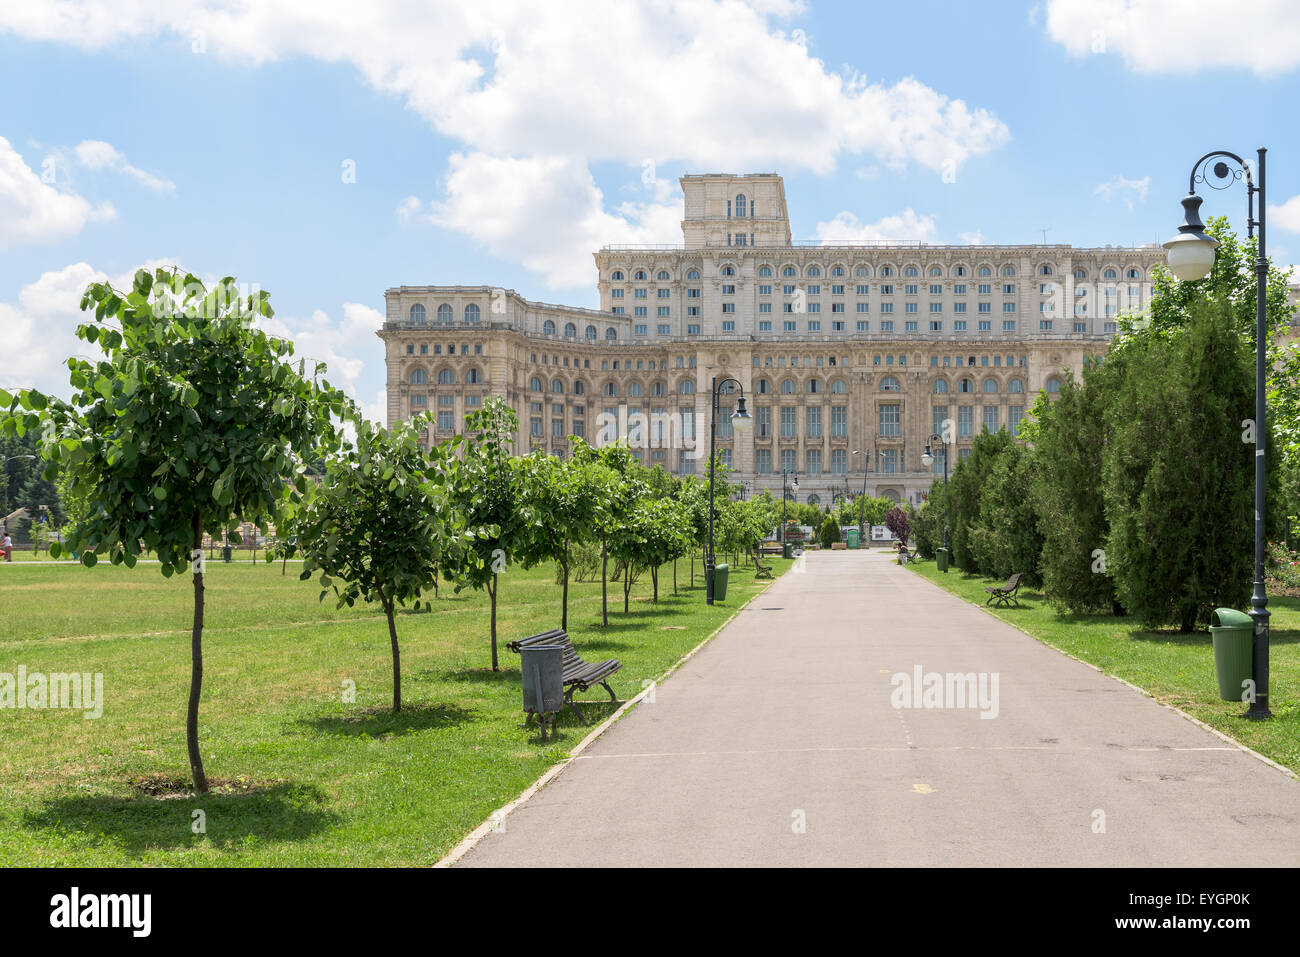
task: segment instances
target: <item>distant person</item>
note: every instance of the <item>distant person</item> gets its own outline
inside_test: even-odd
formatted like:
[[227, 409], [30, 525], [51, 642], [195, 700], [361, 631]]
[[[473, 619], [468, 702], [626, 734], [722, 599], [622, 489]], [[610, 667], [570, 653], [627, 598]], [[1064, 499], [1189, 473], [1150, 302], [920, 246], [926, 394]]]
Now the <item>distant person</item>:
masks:
[[3, 550], [4, 556], [6, 562], [12, 562], [12, 555], [13, 545], [12, 540], [7, 530], [0, 541], [0, 550]]

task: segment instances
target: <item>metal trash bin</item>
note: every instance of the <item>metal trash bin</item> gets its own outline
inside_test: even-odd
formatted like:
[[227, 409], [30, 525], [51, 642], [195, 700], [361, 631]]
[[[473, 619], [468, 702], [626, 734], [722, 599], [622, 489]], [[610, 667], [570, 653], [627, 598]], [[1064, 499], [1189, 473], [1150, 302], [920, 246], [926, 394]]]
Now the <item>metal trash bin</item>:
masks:
[[564, 706], [563, 683], [563, 648], [559, 645], [543, 645], [520, 648], [523, 707], [527, 715], [525, 727], [529, 725], [534, 715], [538, 717], [542, 733], [542, 740], [546, 739], [548, 715], [553, 731], [556, 715]]
[[729, 579], [729, 565], [724, 563], [716, 565], [714, 572], [714, 602], [725, 601]]
[[1252, 663], [1254, 622], [1248, 615], [1234, 609], [1218, 608], [1212, 613], [1210, 626], [1219, 692], [1223, 700], [1242, 701], [1243, 683], [1252, 678]]
[[936, 550], [937, 567], [939, 571], [947, 573], [949, 566], [949, 549], [941, 547]]
[[848, 549], [858, 549], [860, 546], [860, 534], [858, 529], [854, 528], [849, 528], [846, 534], [846, 544]]
[[222, 553], [223, 561], [229, 564], [232, 560], [232, 547], [228, 544], [223, 546]]
[[784, 542], [782, 545], [782, 557], [785, 559], [791, 559], [793, 546], [788, 542]]

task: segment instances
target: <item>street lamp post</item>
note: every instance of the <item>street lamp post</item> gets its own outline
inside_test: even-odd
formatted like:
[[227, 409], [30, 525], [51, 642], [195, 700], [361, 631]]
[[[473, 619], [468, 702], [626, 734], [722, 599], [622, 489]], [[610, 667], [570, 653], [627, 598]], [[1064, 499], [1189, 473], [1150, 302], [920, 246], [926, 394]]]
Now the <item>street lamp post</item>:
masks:
[[[1269, 611], [1264, 579], [1266, 492], [1265, 452], [1266, 386], [1266, 304], [1268, 265], [1266, 249], [1265, 147], [1257, 150], [1257, 183], [1246, 160], [1229, 151], [1213, 151], [1204, 155], [1194, 164], [1189, 179], [1189, 195], [1182, 200], [1184, 219], [1176, 236], [1164, 244], [1171, 273], [1182, 282], [1204, 279], [1213, 269], [1218, 242], [1206, 234], [1198, 211], [1203, 199], [1195, 194], [1198, 182], [1215, 189], [1225, 189], [1244, 177], [1247, 187], [1248, 237], [1253, 237], [1258, 227], [1255, 271], [1257, 280], [1256, 306], [1255, 500], [1254, 581], [1250, 615], [1254, 623], [1252, 647], [1252, 676], [1254, 691], [1246, 717], [1253, 719], [1266, 719], [1272, 716], [1269, 707]], [[1255, 213], [1256, 195], [1258, 199], [1258, 219]]]
[[3, 532], [7, 535], [9, 531], [8, 526], [9, 506], [8, 491], [9, 483], [7, 469], [7, 462], [17, 460], [34, 460], [37, 456], [30, 454], [24, 454], [7, 457], [0, 464], [0, 477], [2, 477], [4, 482], [4, 503]]
[[862, 493], [859, 512], [859, 533], [861, 546], [866, 548], [865, 527], [865, 504], [868, 476], [872, 462], [872, 458], [866, 450], [853, 450], [852, 455], [862, 454], [864, 458], [864, 475]]
[[715, 459], [717, 420], [719, 409], [719, 399], [724, 386], [730, 393], [730, 385], [733, 384], [740, 389], [736, 409], [730, 417], [734, 432], [745, 432], [752, 422], [752, 417], [746, 408], [742, 385], [737, 379], [729, 377], [721, 379], [712, 377], [709, 472], [709, 528], [708, 553], [705, 572], [706, 576], [706, 603], [711, 606], [714, 602], [714, 574], [716, 566], [714, 547], [714, 515]]
[[[922, 458], [923, 465], [929, 469], [933, 463], [933, 456], [931, 450], [931, 441], [937, 439], [943, 446], [944, 477], [945, 491], [948, 478], [948, 444], [940, 434], [933, 434], [927, 439]], [[943, 533], [943, 546], [950, 556], [948, 532], [948, 501], [946, 493], [944, 500]]]
[[797, 479], [797, 471], [791, 470], [783, 469], [782, 473], [783, 477], [783, 516], [781, 526], [781, 542], [784, 552], [784, 547], [786, 543], [786, 530], [788, 507], [788, 497], [789, 495], [787, 483], [788, 477], [793, 476], [793, 488], [796, 492], [799, 487]]

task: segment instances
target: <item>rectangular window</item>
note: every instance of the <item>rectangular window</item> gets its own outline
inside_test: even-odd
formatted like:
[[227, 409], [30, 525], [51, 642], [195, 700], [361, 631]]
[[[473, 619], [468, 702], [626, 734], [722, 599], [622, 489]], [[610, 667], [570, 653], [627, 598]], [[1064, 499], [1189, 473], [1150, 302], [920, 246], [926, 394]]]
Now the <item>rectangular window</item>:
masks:
[[809, 449], [806, 453], [806, 470], [808, 475], [815, 476], [820, 475], [822, 463], [821, 458], [821, 450], [817, 449]]
[[843, 437], [847, 436], [847, 406], [833, 406], [831, 410], [831, 433], [832, 437]]
[[999, 410], [997, 405], [985, 405], [983, 411], [983, 427], [988, 431], [992, 433], [997, 433], [999, 426]]
[[1087, 322], [1075, 322], [1073, 326], [1075, 333], [1087, 333]]
[[701, 289], [697, 288], [687, 288], [687, 298], [691, 298], [693, 299], [701, 297]]
[[944, 427], [944, 423], [948, 421], [949, 411], [949, 407], [946, 405], [939, 406], [933, 406], [932, 432], [941, 436], [945, 436]]
[[807, 295], [820, 295], [820, 284], [811, 284], [807, 286]]
[[943, 328], [943, 324], [942, 320], [932, 320], [929, 324], [930, 332], [942, 332]]
[[770, 332], [772, 329], [772, 322], [769, 320], [763, 320], [758, 323], [760, 332]]
[[700, 335], [701, 329], [701, 325], [698, 323], [688, 324], [687, 331], [687, 335]]
[[884, 449], [882, 454], [878, 456], [881, 460], [881, 471], [885, 474], [896, 474], [898, 471], [899, 458], [897, 449]]
[[1051, 331], [1053, 327], [1053, 321], [1049, 319], [1050, 320], [1040, 320], [1039, 327], [1041, 331]]
[[756, 419], [755, 428], [756, 437], [763, 438], [767, 438], [771, 437], [771, 407], [767, 406], [760, 406], [755, 409]]
[[783, 406], [781, 409], [781, 438], [792, 438], [796, 437], [796, 409], [793, 407]]
[[979, 331], [991, 331], [991, 320], [979, 320], [978, 325]]
[[1020, 423], [1023, 416], [1023, 406], [1017, 405], [1009, 406], [1008, 427], [1009, 431], [1012, 437], [1017, 436]]
[[636, 306], [634, 309], [634, 317], [644, 317], [648, 316], [648, 307], [642, 306]]
[[811, 320], [807, 323], [808, 331], [813, 332], [820, 331], [820, 321], [815, 320]]
[[624, 290], [620, 288], [611, 289], [611, 298], [620, 299], [624, 298]]
[[772, 304], [769, 302], [764, 302], [759, 304], [759, 313], [764, 314], [770, 314], [772, 311]]
[[756, 449], [755, 460], [755, 470], [757, 474], [770, 474], [772, 469], [772, 457], [770, 448]]
[[896, 404], [880, 405], [879, 435], [884, 436], [897, 436], [901, 435], [900, 426], [900, 406]]
[[986, 283], [978, 284], [978, 295], [991, 295], [991, 284]]
[[658, 324], [658, 334], [662, 336], [667, 336], [671, 334], [671, 326], [668, 324]]
[[905, 284], [905, 295], [914, 296], [918, 293], [918, 284]]
[[634, 290], [634, 298], [643, 299], [648, 297], [648, 293], [647, 289], [643, 288], [638, 288]]
[[1016, 331], [1017, 325], [1016, 320], [1004, 320], [1003, 325], [1003, 331], [1013, 332]]
[[958, 436], [973, 436], [973, 407], [969, 406], [959, 406], [958, 413]]
[[725, 314], [735, 314], [735, 303], [733, 302], [722, 303], [722, 312]]
[[967, 291], [966, 284], [956, 284], [953, 288], [954, 295], [965, 295]]
[[967, 303], [961, 302], [952, 304], [954, 313], [963, 314], [967, 311], [966, 307]]
[[661, 318], [671, 316], [671, 311], [670, 307], [665, 306], [657, 307], [657, 316]]
[[735, 284], [722, 284], [721, 289], [722, 295], [735, 295]]
[[1005, 313], [1014, 313], [1016, 310], [1016, 304], [1013, 302], [1004, 302], [1002, 310]]
[[807, 303], [807, 311], [810, 313], [820, 313], [820, 303]]
[[[543, 436], [543, 423], [541, 417], [534, 417], [530, 419], [530, 434], [534, 437], [539, 438]], [[440, 413], [440, 428], [441, 426], [441, 419], [442, 413]]]
[[882, 303], [880, 307], [880, 312], [893, 314], [893, 303], [887, 303]]
[[805, 435], [808, 437], [821, 437], [822, 433], [822, 410], [820, 406], [811, 406], [806, 408], [806, 424]]
[[733, 410], [731, 406], [719, 406], [717, 414], [717, 436], [720, 438], [731, 438], [733, 434], [732, 420], [731, 417]]
[[772, 285], [760, 285], [758, 288], [759, 295], [764, 296], [768, 296], [772, 294]]
[[1003, 284], [1003, 295], [1014, 295], [1016, 290], [1015, 284], [1009, 284]]
[[553, 438], [564, 438], [564, 423], [563, 419], [552, 419], [552, 425], [551, 434]]
[[832, 296], [844, 296], [844, 285], [832, 284]]
[[864, 320], [860, 320], [856, 322], [856, 330], [860, 332], [865, 332], [869, 330], [869, 322]]
[[869, 285], [865, 284], [860, 284], [856, 286], [856, 294], [860, 296], [865, 296], [869, 294]]
[[892, 332], [894, 327], [893, 326], [893, 320], [886, 320], [881, 322], [881, 332]]
[[791, 332], [797, 331], [797, 322], [792, 320], [787, 320], [783, 322], [784, 331]]
[[905, 322], [905, 330], [910, 332], [914, 332], [918, 330], [918, 322], [915, 320], [909, 320]]
[[847, 470], [847, 450], [843, 449], [834, 449], [831, 453], [831, 470], [833, 474], [846, 474]]
[[794, 472], [797, 470], [796, 465], [796, 453], [794, 449], [783, 449], [781, 452], [781, 464], [783, 472]]
[[965, 320], [954, 320], [954, 331], [964, 331], [968, 328]]
[[918, 312], [918, 303], [914, 302], [907, 302], [905, 305], [905, 313], [914, 314]]

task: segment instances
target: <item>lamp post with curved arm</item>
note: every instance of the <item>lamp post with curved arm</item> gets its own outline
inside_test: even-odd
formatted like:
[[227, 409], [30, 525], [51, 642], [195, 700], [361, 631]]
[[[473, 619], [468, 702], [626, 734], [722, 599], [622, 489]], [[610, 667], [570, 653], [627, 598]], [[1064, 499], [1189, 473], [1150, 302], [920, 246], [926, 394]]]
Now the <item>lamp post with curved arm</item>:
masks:
[[[1268, 267], [1266, 252], [1265, 148], [1257, 149], [1257, 181], [1245, 159], [1228, 151], [1211, 151], [1196, 161], [1189, 176], [1189, 195], [1182, 200], [1184, 219], [1176, 236], [1163, 244], [1168, 253], [1168, 268], [1181, 282], [1203, 279], [1212, 271], [1219, 242], [1206, 234], [1199, 214], [1202, 198], [1195, 193], [1197, 183], [1216, 189], [1225, 189], [1244, 178], [1247, 189], [1247, 237], [1253, 237], [1258, 228], [1256, 255], [1256, 327], [1255, 494], [1254, 580], [1250, 615], [1254, 624], [1252, 647], [1252, 674], [1253, 692], [1246, 718], [1269, 719], [1269, 612], [1264, 577], [1266, 493], [1265, 442], [1267, 339], [1266, 307]], [[1254, 208], [1258, 196], [1258, 217]]]
[[730, 392], [732, 383], [740, 390], [736, 409], [730, 417], [734, 432], [743, 433], [752, 423], [752, 417], [746, 408], [743, 386], [737, 379], [730, 377], [723, 378], [713, 377], [711, 392], [710, 448], [709, 461], [709, 500], [708, 523], [709, 530], [708, 551], [705, 573], [706, 577], [706, 603], [711, 606], [714, 602], [715, 557], [714, 546], [714, 503], [716, 439], [719, 399], [724, 387]]
[[[948, 478], [948, 444], [942, 435], [932, 434], [926, 441], [922, 458], [923, 465], [927, 468], [931, 467], [934, 459], [931, 449], [932, 441], [937, 439], [943, 446], [944, 477], [945, 491]], [[948, 530], [948, 501], [946, 493], [945, 498], [943, 522], [943, 547], [950, 557]]]

